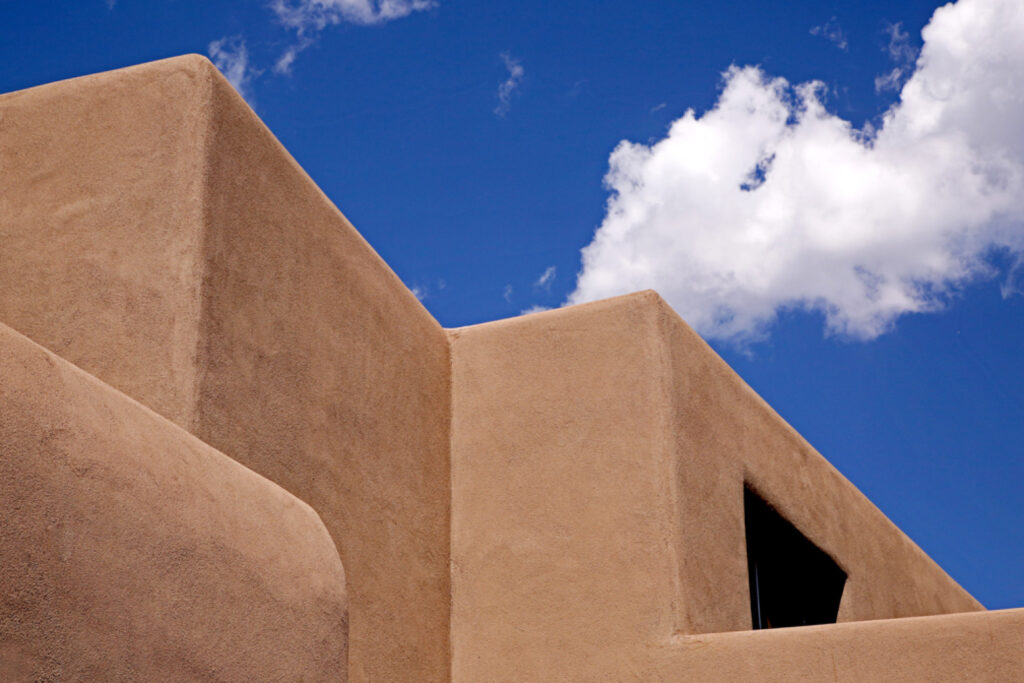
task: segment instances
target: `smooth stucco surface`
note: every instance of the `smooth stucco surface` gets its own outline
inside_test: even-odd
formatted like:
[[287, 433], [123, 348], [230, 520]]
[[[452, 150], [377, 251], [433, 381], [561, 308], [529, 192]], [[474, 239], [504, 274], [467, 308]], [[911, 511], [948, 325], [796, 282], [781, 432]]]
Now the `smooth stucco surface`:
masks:
[[460, 681], [498, 678], [512, 659], [523, 678], [621, 671], [650, 644], [678, 635], [751, 629], [743, 513], [743, 487], [746, 480], [820, 548], [831, 555], [849, 575], [838, 616], [841, 622], [983, 609], [781, 419], [651, 291], [600, 302], [451, 331], [454, 387], [452, 453], [453, 485], [453, 672]]
[[0, 196], [0, 320], [132, 397], [309, 503], [323, 519], [341, 554], [350, 582], [350, 672], [355, 680], [443, 680], [448, 676], [449, 510], [448, 428], [450, 405], [448, 344], [443, 330], [281, 146], [205, 57], [186, 56], [0, 96], [0, 159], [5, 186]]
[[345, 574], [332, 540], [313, 509], [279, 487], [247, 469], [146, 408], [0, 324], [0, 500], [4, 509], [0, 533], [0, 680], [345, 680]]
[[210, 75], [197, 58], [183, 58], [79, 78], [0, 96], [0, 320], [189, 430], [195, 422], [196, 355], [200, 330], [201, 248]]

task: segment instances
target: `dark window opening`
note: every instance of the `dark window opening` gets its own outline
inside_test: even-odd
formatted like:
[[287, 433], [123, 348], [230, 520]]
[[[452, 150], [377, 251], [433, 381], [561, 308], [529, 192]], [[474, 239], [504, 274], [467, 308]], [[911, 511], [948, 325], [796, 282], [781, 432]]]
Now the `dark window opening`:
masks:
[[812, 543], [749, 487], [744, 486], [744, 499], [747, 552], [753, 628], [760, 629], [831, 623], [835, 623], [847, 575], [831, 557]]

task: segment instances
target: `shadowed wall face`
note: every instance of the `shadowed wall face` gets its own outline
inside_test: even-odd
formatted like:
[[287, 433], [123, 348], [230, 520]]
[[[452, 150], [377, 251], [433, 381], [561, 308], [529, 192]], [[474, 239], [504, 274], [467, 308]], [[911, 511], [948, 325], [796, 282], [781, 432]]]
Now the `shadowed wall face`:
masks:
[[673, 411], [672, 430], [676, 463], [680, 601], [679, 630], [687, 634], [750, 629], [751, 615], [743, 491], [749, 486], [806, 539], [832, 559], [847, 574], [836, 620], [843, 622], [982, 610], [981, 606], [888, 519], [729, 368], [727, 364], [654, 293], [633, 301], [656, 309], [667, 358], [665, 370]]
[[346, 659], [346, 599], [343, 567], [325, 527], [309, 506], [147, 409], [0, 324], [0, 498], [4, 510], [0, 533], [0, 678], [4, 680], [344, 680]]
[[332, 535], [345, 564], [350, 590], [350, 674], [359, 680], [442, 680], [448, 677], [449, 548], [449, 357], [444, 332], [309, 178], [208, 61], [194, 55], [0, 96], [0, 163], [11, 183], [0, 196], [4, 216], [0, 282], [0, 319], [156, 411], [313, 506]]
[[350, 672], [358, 680], [442, 680], [448, 678], [449, 548], [449, 439], [450, 397], [448, 345], [445, 333], [394, 274], [281, 147], [226, 82], [215, 79], [208, 158], [201, 339], [195, 434], [296, 494], [316, 508], [335, 537], [350, 580], [351, 629]]

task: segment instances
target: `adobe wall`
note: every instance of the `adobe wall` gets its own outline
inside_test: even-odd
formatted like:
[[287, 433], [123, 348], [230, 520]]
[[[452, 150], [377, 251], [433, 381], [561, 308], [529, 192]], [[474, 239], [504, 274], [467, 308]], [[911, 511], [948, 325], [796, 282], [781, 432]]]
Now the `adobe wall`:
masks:
[[0, 497], [4, 510], [0, 533], [0, 680], [345, 680], [346, 612], [345, 575], [332, 540], [314, 511], [286, 491], [228, 458], [155, 413], [0, 324]]
[[842, 622], [951, 613], [984, 609], [768, 405], [654, 292], [637, 297], [658, 319], [660, 337], [667, 348], [676, 470], [681, 603], [689, 606], [680, 615], [680, 632], [693, 633], [747, 629], [750, 624], [749, 589], [738, 595], [724, 586], [748, 585], [742, 488], [746, 481], [806, 537], [836, 560], [847, 576], [837, 621]]
[[0, 96], [0, 164], [13, 182], [3, 193], [3, 257], [0, 261], [0, 320], [178, 423], [204, 441], [308, 502], [319, 514], [338, 547], [349, 579], [350, 675], [357, 680], [444, 680], [448, 677], [449, 550], [449, 361], [446, 334], [204, 57], [187, 56]]
[[196, 435], [310, 502], [333, 532], [350, 580], [350, 674], [358, 680], [443, 680], [448, 677], [449, 551], [449, 438], [450, 398], [448, 341], [441, 327], [301, 169], [219, 74], [214, 80], [207, 182], [205, 260]]
[[453, 680], [609, 680], [648, 640], [674, 631], [674, 522], [668, 473], [671, 461], [667, 411], [660, 407], [667, 400], [658, 377], [664, 353], [648, 310], [618, 302], [592, 304], [450, 331], [453, 365], [452, 481], [452, 616]]
[[840, 608], [840, 622], [983, 609], [746, 386], [655, 294], [649, 292], [451, 331], [454, 389], [452, 447], [453, 677], [457, 680], [481, 680], [618, 676], [634, 671], [651, 645], [679, 635], [751, 629], [743, 511], [743, 481], [749, 482], [808, 538], [836, 559], [849, 576]]
[[0, 319], [50, 350], [127, 393], [188, 430], [195, 418], [196, 353], [199, 337], [203, 193], [209, 76], [196, 62], [187, 59], [163, 61], [0, 95], [0, 166], [3, 170], [3, 189], [0, 196]]
[[[0, 532], [4, 548], [45, 548], [43, 555], [11, 556], [0, 575], [19, 595], [2, 613], [0, 661], [83, 662], [82, 677], [96, 676], [108, 649], [133, 677], [166, 674], [155, 638], [168, 614], [204, 621], [191, 637], [183, 619], [176, 659], [195, 651], [196, 675], [245, 666], [227, 651], [251, 617], [261, 634], [271, 608], [247, 607], [242, 592], [288, 612], [268, 634], [247, 675], [261, 678], [311, 651], [295, 638], [322, 638], [325, 658], [337, 665], [334, 635], [315, 630], [338, 621], [330, 596], [306, 627], [280, 634], [327, 584], [306, 585], [309, 557], [293, 549], [312, 537], [310, 511], [279, 489], [220, 456], [219, 450], [311, 505], [330, 534], [347, 570], [349, 610], [348, 673], [354, 680], [444, 680], [674, 678], [682, 672], [744, 671], [746, 651], [818, 676], [821, 650], [863, 658], [881, 637], [933, 652], [962, 622], [928, 621], [917, 640], [886, 621], [866, 632], [857, 624], [745, 634], [751, 623], [743, 513], [743, 484], [752, 486], [848, 573], [839, 622], [982, 609], [759, 398], [653, 292], [444, 332], [204, 57], [189, 56], [0, 96], [0, 162], [7, 183], [0, 197], [0, 320], [186, 429], [211, 449], [55, 357], [0, 327], [0, 399], [0, 444], [23, 455], [0, 463], [0, 484], [18, 504], [44, 511]], [[997, 654], [1019, 631], [1018, 616], [962, 623], [977, 637], [989, 623], [1000, 633], [981, 648], [1000, 666], [1020, 663]], [[185, 561], [199, 564], [197, 595], [211, 595], [206, 616], [180, 582]], [[256, 569], [227, 575], [225, 556]], [[852, 662], [843, 670], [853, 678], [877, 664]], [[258, 542], [253, 529], [268, 524], [281, 533]], [[52, 518], [83, 525], [70, 535]], [[124, 649], [140, 633], [142, 649]], [[147, 585], [160, 593], [147, 603]]]

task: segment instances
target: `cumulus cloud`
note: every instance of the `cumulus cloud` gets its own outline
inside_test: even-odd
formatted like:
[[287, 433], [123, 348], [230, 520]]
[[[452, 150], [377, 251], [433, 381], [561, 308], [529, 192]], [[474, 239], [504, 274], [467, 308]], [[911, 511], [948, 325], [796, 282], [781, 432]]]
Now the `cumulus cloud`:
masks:
[[315, 43], [321, 33], [326, 27], [343, 23], [366, 25], [380, 24], [405, 17], [413, 13], [434, 8], [438, 3], [434, 0], [273, 0], [270, 6], [282, 25], [296, 32], [297, 42], [287, 48], [277, 61], [274, 68], [277, 73], [288, 73], [298, 54]]
[[665, 138], [650, 145], [622, 141], [612, 153], [605, 181], [610, 193], [604, 220], [582, 253], [582, 266], [570, 304], [647, 288], [656, 289], [704, 336], [742, 343], [764, 336], [781, 309], [822, 311], [828, 332], [866, 339], [882, 334], [903, 314], [939, 310], [964, 285], [996, 274], [990, 258], [996, 251], [1018, 260], [1024, 252], [1024, 125], [1024, 4], [1016, 0], [962, 0], [938, 9], [922, 33], [923, 45], [917, 66], [877, 129], [860, 130], [824, 109], [821, 83], [791, 84], [753, 67], [728, 69], [718, 103], [700, 117], [691, 110], [672, 124]]
[[510, 108], [512, 98], [519, 88], [526, 72], [518, 60], [514, 58], [508, 53], [502, 53], [500, 56], [508, 72], [508, 77], [499, 85], [497, 96], [499, 102], [493, 112], [499, 116], [504, 117], [508, 112]]
[[245, 41], [238, 36], [220, 38], [210, 43], [208, 47], [208, 53], [211, 60], [238, 92], [244, 97], [248, 98], [249, 94], [248, 86], [255, 71], [250, 67], [248, 53]]
[[847, 51], [848, 47], [848, 42], [846, 36], [838, 22], [836, 17], [832, 17], [824, 24], [810, 28], [810, 34], [822, 37], [828, 40], [837, 46], [841, 51]]
[[546, 290], [550, 290], [551, 285], [556, 276], [556, 266], [552, 265], [545, 269], [544, 271], [534, 283], [534, 287]]
[[550, 307], [546, 307], [541, 305], [535, 305], [520, 311], [520, 315], [527, 315], [546, 311], [551, 310]]

